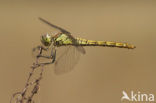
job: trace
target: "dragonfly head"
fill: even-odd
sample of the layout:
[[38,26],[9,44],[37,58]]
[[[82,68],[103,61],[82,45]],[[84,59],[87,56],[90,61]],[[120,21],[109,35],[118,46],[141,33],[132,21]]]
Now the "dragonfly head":
[[41,36],[41,41],[44,46],[50,46],[52,42],[52,36],[48,34],[45,34]]

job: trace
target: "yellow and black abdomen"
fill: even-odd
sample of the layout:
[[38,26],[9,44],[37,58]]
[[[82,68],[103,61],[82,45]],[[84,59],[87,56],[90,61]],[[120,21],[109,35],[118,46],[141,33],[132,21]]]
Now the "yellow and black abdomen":
[[76,38],[78,45],[83,46],[101,46],[112,47],[125,48],[132,49],[137,48],[135,46],[127,43],[122,43],[116,42],[104,41],[100,41],[88,40],[80,38]]

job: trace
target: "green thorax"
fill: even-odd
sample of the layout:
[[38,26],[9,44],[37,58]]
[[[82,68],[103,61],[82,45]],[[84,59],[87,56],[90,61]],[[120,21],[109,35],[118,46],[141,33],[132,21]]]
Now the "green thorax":
[[54,40],[56,42],[54,44],[57,46],[70,45],[72,45],[77,46],[75,45],[79,46],[77,45],[82,46],[87,46],[87,43],[91,43],[89,42],[88,41],[88,40],[80,38],[74,38],[67,36],[69,35],[64,34],[60,34],[56,36]]
[[55,39],[55,45],[58,46],[68,45],[72,45],[73,43],[71,38],[69,37],[67,36],[69,35],[63,34],[59,34]]

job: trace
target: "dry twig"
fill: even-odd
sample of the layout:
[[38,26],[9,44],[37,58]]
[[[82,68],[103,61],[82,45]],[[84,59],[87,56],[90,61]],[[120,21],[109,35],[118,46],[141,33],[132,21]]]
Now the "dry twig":
[[[33,98],[36,93],[37,95],[40,86],[40,82],[43,76],[44,65],[39,65],[38,62],[38,57],[36,60],[36,63],[33,63],[33,67],[32,65],[31,70],[32,68],[31,72],[30,72],[24,88],[22,91],[23,92],[17,92],[13,94],[11,98],[10,103],[12,103],[14,102],[12,101],[16,101],[13,103],[28,103],[32,103],[33,102]],[[41,71],[38,78],[33,81],[35,82],[31,82],[31,79],[33,79],[32,77],[34,74],[36,69],[38,68],[41,67]],[[30,92],[32,93],[28,93],[28,90],[32,91]],[[29,89],[32,88],[32,90]]]

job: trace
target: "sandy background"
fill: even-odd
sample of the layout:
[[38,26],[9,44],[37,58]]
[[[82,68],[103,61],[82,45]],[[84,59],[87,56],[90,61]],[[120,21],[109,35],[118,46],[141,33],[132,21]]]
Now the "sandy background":
[[156,2],[153,0],[140,0],[135,1],[131,0],[127,1],[126,0],[120,1],[87,1],[81,0],[73,1],[75,0],[59,1],[47,1],[29,0],[13,1],[0,1],[0,45],[1,49],[0,54],[0,103],[8,103],[12,94],[23,89],[31,65],[34,60],[32,57],[31,52],[32,48],[40,43],[40,35],[52,31],[50,27],[42,23],[38,19],[39,16],[70,31],[75,35],[83,38],[108,41],[115,41],[126,42],[134,44],[138,47],[134,50],[131,50],[114,48],[90,47],[86,48],[87,54],[83,56],[72,72],[58,76],[53,73],[53,66],[48,66],[45,71],[43,80],[42,80],[39,94],[36,98],[36,103],[102,103],[106,102],[113,103],[120,103],[123,89],[129,93],[132,90],[136,92],[139,91],[142,93],[152,93],[156,95],[156,45]]

